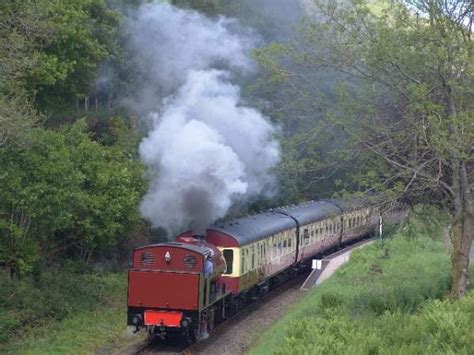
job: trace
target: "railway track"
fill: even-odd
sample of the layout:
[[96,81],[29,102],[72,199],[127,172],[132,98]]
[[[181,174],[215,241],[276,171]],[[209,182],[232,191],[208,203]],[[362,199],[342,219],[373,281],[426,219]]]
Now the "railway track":
[[[268,294],[248,305],[241,311],[229,319],[216,326],[208,339],[199,342],[189,346],[178,341],[165,344],[157,342],[144,342],[139,344],[133,349],[123,352],[127,354],[198,354],[202,353],[211,354],[236,354],[246,352],[263,329],[267,328],[286,313],[287,308],[304,295],[305,291],[300,289],[302,284],[309,275],[311,270],[301,273],[296,277],[281,285]],[[345,246],[340,249],[329,251],[319,257],[331,259],[369,242],[375,239],[370,238]]]

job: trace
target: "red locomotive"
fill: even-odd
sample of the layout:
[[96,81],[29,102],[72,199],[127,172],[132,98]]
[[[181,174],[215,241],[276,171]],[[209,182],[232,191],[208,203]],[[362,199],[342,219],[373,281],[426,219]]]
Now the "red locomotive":
[[316,255],[350,240],[357,239],[373,232],[378,225],[379,215],[377,206],[359,200],[328,200],[308,203],[276,209],[211,226],[203,236],[194,236],[190,230],[178,236],[174,242],[165,242],[136,249],[133,254],[133,265],[129,272],[128,299],[128,325],[147,329],[150,337],[157,336],[164,339],[173,334],[183,335],[189,342],[206,337],[215,325],[286,280],[299,270],[307,267],[309,260]]

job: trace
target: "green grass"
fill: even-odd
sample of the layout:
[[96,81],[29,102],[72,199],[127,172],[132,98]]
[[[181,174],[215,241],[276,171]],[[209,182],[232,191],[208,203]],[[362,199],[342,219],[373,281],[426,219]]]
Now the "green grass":
[[92,311],[80,313],[58,322],[31,331],[23,337],[11,342],[1,352],[15,354],[90,354],[96,352],[107,344],[118,340],[124,333],[126,318],[126,309],[123,307],[112,307],[97,311]]
[[[47,292],[41,288],[34,288],[26,282],[12,282],[11,287],[16,286],[17,297],[3,297],[3,307],[0,318],[0,330],[7,334],[6,341],[0,344],[0,353],[15,354],[88,354],[93,353],[105,346],[109,347],[120,340],[126,329],[126,286],[127,278],[125,273],[120,273],[77,275],[74,280],[66,281],[64,272],[54,276],[48,275],[42,282],[54,287]],[[46,296],[51,296],[55,292],[60,292],[52,299],[48,300]],[[64,289],[60,289],[58,283],[64,281]],[[87,280],[89,284],[83,284]]]
[[322,353],[373,354],[384,353],[413,354],[436,353],[471,353],[474,342],[474,292],[459,303],[443,299],[450,288],[450,259],[437,233],[433,233],[433,224],[426,229],[418,220],[395,237],[385,242],[383,246],[378,242],[368,247],[354,251],[349,262],[336,272],[334,276],[310,292],[262,336],[250,352],[252,354],[297,354]]

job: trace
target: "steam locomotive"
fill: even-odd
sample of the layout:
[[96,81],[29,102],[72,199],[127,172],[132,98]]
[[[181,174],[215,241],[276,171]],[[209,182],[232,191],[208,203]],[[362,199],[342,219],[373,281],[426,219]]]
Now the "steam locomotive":
[[128,275],[128,325],[135,327],[136,331],[143,328],[147,329],[150,338],[158,337],[164,339],[174,335],[182,336],[190,343],[206,337],[216,324],[236,313],[248,303],[260,297],[307,267],[312,257],[332,248],[375,232],[379,222],[379,210],[376,204],[361,200],[338,200],[313,201],[288,207],[284,207],[214,225],[207,229],[205,235],[198,236],[189,231],[177,236],[175,241],[156,244],[138,248],[134,251],[132,265]]

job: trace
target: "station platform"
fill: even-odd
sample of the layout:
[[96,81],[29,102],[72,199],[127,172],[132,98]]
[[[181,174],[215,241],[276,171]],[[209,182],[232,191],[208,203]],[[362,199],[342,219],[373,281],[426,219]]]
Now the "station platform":
[[350,255],[353,250],[367,246],[374,242],[376,240],[373,238],[371,239],[367,239],[357,243],[351,245],[346,248],[340,250],[322,259],[322,265],[321,269],[313,269],[313,270],[301,286],[301,290],[308,290],[320,284],[331,276],[332,276],[335,271],[344,264],[350,259]]

